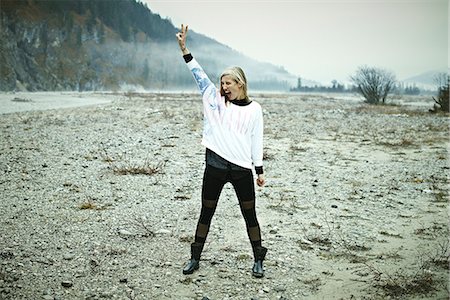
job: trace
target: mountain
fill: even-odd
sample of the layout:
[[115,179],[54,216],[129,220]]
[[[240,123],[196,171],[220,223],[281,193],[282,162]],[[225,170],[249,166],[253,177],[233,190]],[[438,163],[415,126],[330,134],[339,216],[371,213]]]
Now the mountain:
[[[193,80],[184,63],[175,38],[177,30],[170,21],[155,14],[145,4],[132,0],[110,1],[104,0],[2,0],[0,7],[1,26],[0,65],[0,91],[26,90],[30,91],[47,90],[115,90],[144,89],[148,90],[181,89],[194,89]],[[246,71],[251,90],[287,90],[296,84],[297,78],[282,67],[254,60],[206,36],[190,31],[188,38],[189,48],[213,81],[218,82],[218,76],[223,69],[231,65],[239,65]]]
[[426,72],[404,79],[403,82],[409,84],[413,84],[421,88],[426,89],[436,90],[438,85],[436,81],[436,77],[440,74],[445,72],[445,70],[435,70]]

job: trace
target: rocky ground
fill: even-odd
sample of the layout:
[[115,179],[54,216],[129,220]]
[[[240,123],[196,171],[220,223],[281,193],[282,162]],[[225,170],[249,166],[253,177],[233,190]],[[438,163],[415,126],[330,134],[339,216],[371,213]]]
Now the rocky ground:
[[[251,96],[264,107],[266,187],[257,189],[257,210],[265,245],[269,248],[264,279],[256,279],[251,276],[252,257],[243,219],[231,186],[227,185],[222,193],[199,270],[192,275],[182,275],[181,269],[189,257],[189,247],[200,210],[200,191],[205,151],[201,145],[202,111],[198,94],[128,94],[95,94],[112,102],[106,104],[78,107],[3,113],[0,117],[0,169],[2,173],[0,181],[0,299],[358,299],[449,299],[449,265],[448,217],[449,159],[449,115],[429,114],[432,103],[419,97],[396,99],[399,105],[371,106],[365,104],[356,96],[281,94],[257,94]],[[1,96],[2,107],[18,101],[25,105],[35,102],[32,95],[22,99],[11,94]]]

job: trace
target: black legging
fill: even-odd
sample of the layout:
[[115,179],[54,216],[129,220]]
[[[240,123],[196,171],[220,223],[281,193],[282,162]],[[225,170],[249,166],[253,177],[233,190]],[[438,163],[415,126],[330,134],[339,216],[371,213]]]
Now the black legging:
[[245,220],[248,235],[253,248],[261,246],[261,236],[259,224],[257,220],[255,208],[255,189],[252,171],[249,169],[244,171],[224,170],[207,165],[204,173],[202,191],[202,205],[200,217],[197,225],[195,237],[195,242],[204,244],[208,233],[212,218],[215,212],[220,194],[225,184],[229,181],[233,186],[237,196],[242,214]]

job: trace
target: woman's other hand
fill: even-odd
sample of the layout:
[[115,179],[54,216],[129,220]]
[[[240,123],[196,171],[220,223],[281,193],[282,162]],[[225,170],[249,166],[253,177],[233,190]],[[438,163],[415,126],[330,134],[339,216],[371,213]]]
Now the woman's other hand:
[[265,179],[264,174],[259,174],[256,180],[256,182],[259,187],[263,187],[265,184]]

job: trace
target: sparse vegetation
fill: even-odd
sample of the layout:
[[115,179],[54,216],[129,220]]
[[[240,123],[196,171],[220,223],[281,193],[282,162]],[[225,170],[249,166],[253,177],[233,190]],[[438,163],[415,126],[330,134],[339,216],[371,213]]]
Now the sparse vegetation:
[[128,164],[120,165],[114,165],[113,167],[113,171],[115,174],[122,175],[153,175],[161,172],[164,166],[164,163],[162,162],[157,163],[156,165],[152,165],[148,160],[145,160],[142,165],[129,163]]
[[450,200],[449,196],[448,187],[446,181],[449,178],[438,178],[434,176],[430,178],[430,188],[433,193],[434,197],[434,202],[442,203],[446,203]]
[[150,224],[148,218],[145,216],[138,217],[136,216],[125,226],[134,232],[130,232],[127,236],[138,236],[146,238],[147,237],[153,237],[156,235],[155,230],[155,224]]
[[16,102],[32,102],[34,101],[28,98],[22,98],[16,97],[11,100],[11,101]]
[[396,141],[381,141],[377,143],[377,144],[388,147],[400,147],[402,148],[415,146],[414,142],[413,141],[409,139],[403,138],[403,139]]
[[97,205],[90,199],[88,199],[88,200],[84,202],[80,205],[80,209],[83,210],[93,209],[97,209]]
[[372,275],[373,283],[372,281],[373,286],[382,290],[387,296],[397,298],[404,297],[407,295],[426,295],[436,290],[438,286],[447,284],[445,280],[436,276],[436,274],[433,270],[433,266],[443,266],[448,269],[450,253],[448,240],[447,242],[437,244],[435,253],[428,255],[422,253],[418,255],[414,270],[407,270],[403,268],[398,269],[393,272],[385,271],[367,262],[363,262],[363,264],[369,271]]
[[[364,280],[369,284],[382,292],[385,296],[393,298],[401,298],[407,295],[424,296],[441,288],[441,286],[446,284],[445,279],[437,275],[436,268],[441,268],[448,269],[450,262],[450,249],[448,240],[439,242],[433,247],[434,251],[430,253],[419,253],[411,267],[402,267],[392,270],[385,270],[370,261],[369,257],[358,255],[358,252],[371,250],[371,248],[363,244],[359,244],[346,238],[341,230],[333,221],[329,221],[328,212],[325,211],[322,217],[324,225],[313,222],[309,226],[312,230],[303,227],[305,238],[298,240],[297,243],[303,250],[308,251],[316,248],[321,250],[321,257],[328,259],[338,257],[347,259],[352,263],[360,264],[361,268],[369,271],[361,271],[362,276],[372,275],[369,280]],[[402,258],[398,252],[377,255],[376,259],[384,261],[388,259],[393,259],[398,260]],[[402,238],[400,235],[389,233],[385,231],[380,231],[379,234],[396,238]],[[434,224],[431,229],[433,234],[441,232],[443,228]],[[418,229],[415,234],[423,234],[422,230]],[[423,230],[428,232],[428,228]]]
[[101,142],[102,148],[100,149],[102,160],[108,163],[113,172],[118,175],[146,175],[150,176],[162,172],[165,162],[152,163],[148,157],[141,163],[131,161],[125,158],[125,154],[121,154],[121,162],[116,158],[110,155],[106,149],[105,145]]
[[351,76],[351,80],[357,87],[358,92],[365,98],[367,103],[372,104],[379,104],[380,102],[384,104],[389,93],[394,89],[396,81],[395,76],[392,72],[383,69],[372,67],[363,66],[358,68],[355,75]]
[[[446,113],[450,112],[449,103],[449,94],[450,80],[450,76],[446,73],[441,73],[436,76],[435,81],[438,87],[438,93],[437,97],[432,97],[435,102],[435,103],[433,107],[434,108],[429,111],[435,113],[440,111],[442,112],[446,112]],[[448,128],[444,129],[448,131]]]

